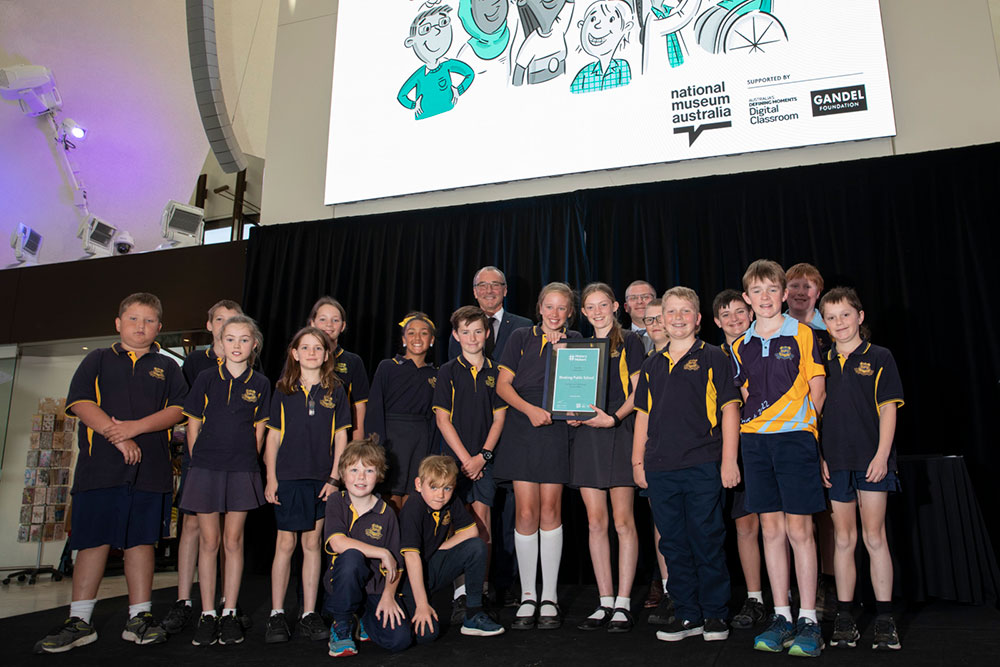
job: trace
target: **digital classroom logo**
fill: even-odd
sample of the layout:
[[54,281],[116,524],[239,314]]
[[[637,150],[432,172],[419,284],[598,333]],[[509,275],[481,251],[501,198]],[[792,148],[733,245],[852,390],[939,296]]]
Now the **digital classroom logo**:
[[845,87],[815,91],[810,92],[813,117],[868,110],[865,85],[861,84]]
[[700,86],[692,85],[685,88],[671,90],[671,100],[672,122],[674,126],[674,134],[687,134],[689,148],[704,131],[732,127],[732,120],[725,120],[732,116],[730,96],[726,92],[725,81]]

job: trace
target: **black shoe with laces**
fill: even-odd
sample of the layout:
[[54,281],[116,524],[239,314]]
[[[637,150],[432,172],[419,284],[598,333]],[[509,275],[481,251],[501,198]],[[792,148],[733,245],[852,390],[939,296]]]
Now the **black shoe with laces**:
[[54,629],[46,636],[35,644],[34,649],[35,653],[59,653],[66,652],[74,648],[92,643],[97,640],[97,633],[92,624],[77,617],[69,617],[60,626]]
[[232,614],[228,614],[223,616],[219,621],[218,642],[221,644],[226,645],[242,643],[244,639],[244,632],[243,627],[236,615]]
[[765,618],[765,610],[763,604],[752,598],[747,597],[740,610],[732,618],[731,624],[734,628],[743,629],[748,629],[760,622]]
[[855,622],[850,613],[839,612],[836,617],[834,623],[834,627],[830,642],[831,646],[836,647],[846,647],[851,648],[855,647],[860,635]]
[[875,650],[900,650],[901,646],[894,621],[890,615],[885,617],[876,617],[874,625],[874,637],[872,647]]
[[252,628],[253,623],[251,617],[241,608],[238,605],[236,608],[236,616],[244,633],[248,631]]
[[648,615],[647,622],[652,625],[667,625],[673,622],[675,618],[674,608],[674,604],[671,598],[665,594],[661,600],[659,605]]
[[310,612],[299,619],[296,628],[296,636],[302,637],[312,641],[328,640],[329,636],[329,630],[318,613],[314,612]]
[[466,595],[463,594],[453,600],[450,621],[453,626],[460,626],[464,621],[466,613]]
[[206,646],[214,644],[218,641],[218,617],[207,614],[202,614],[199,618],[195,633],[191,643],[196,646]]
[[290,632],[286,617],[282,611],[278,613],[270,615],[265,622],[265,643],[281,643],[289,641],[290,637]]
[[193,609],[191,605],[186,604],[187,601],[177,600],[170,609],[161,622],[161,627],[169,634],[176,634],[182,631],[190,621],[193,615]]

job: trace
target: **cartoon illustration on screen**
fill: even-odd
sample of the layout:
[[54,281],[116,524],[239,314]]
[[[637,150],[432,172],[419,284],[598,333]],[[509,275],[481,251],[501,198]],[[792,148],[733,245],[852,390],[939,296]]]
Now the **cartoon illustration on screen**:
[[648,11],[643,15],[640,11],[641,41],[643,47],[642,70],[644,74],[653,71],[662,70],[667,63],[671,69],[684,65],[688,50],[681,31],[695,19],[701,6],[702,0],[648,0]]
[[[475,76],[471,67],[459,59],[447,59],[446,55],[452,44],[453,36],[450,16],[451,6],[435,4],[420,12],[413,21],[403,46],[410,48],[423,64],[404,82],[397,96],[399,103],[408,109],[415,110],[415,120],[425,119],[451,110],[456,105],[459,96],[465,93],[472,84]],[[455,83],[457,77],[460,83]]]
[[744,53],[751,54],[768,52],[772,47],[788,42],[786,29],[773,13],[774,0],[720,0],[717,5],[708,9],[697,18],[694,25],[694,31],[697,42],[705,50],[713,54],[728,53]]
[[631,70],[627,60],[614,58],[615,53],[628,42],[628,36],[633,27],[633,12],[630,4],[624,0],[597,0],[588,7],[578,25],[580,29],[580,49],[597,60],[581,69],[571,83],[570,89],[573,94],[607,90],[628,85],[631,81]]
[[478,77],[498,78],[502,84],[508,81],[511,73],[512,54],[517,15],[510,17],[510,0],[459,0],[458,17],[465,31],[471,37],[458,49],[457,58],[471,66]]
[[526,37],[520,46],[515,61],[512,79],[513,85],[519,86],[525,83],[536,84],[551,80],[565,73],[566,67],[567,46],[565,36],[570,26],[574,5],[574,0],[517,0],[520,19]]

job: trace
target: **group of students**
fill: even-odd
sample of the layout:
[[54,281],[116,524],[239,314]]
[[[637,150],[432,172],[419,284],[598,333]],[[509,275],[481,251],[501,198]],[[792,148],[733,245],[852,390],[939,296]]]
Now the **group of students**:
[[[91,617],[109,547],[124,548],[130,607],[123,638],[138,644],[160,643],[193,620],[191,591],[196,562],[202,606],[192,644],[240,643],[250,623],[237,606],[243,563],[243,527],[247,512],[269,502],[274,508],[277,534],[266,642],[287,641],[292,635],[284,607],[293,552],[302,535],[302,603],[295,634],[329,641],[330,656],[353,655],[366,640],[394,651],[437,638],[441,627],[429,596],[453,586],[463,635],[493,636],[506,630],[482,605],[490,557],[491,509],[498,483],[510,483],[516,509],[514,544],[521,595],[510,629],[556,629],[563,623],[556,590],[563,543],[561,508],[564,484],[579,489],[588,514],[590,552],[600,601],[578,629],[628,633],[634,625],[630,601],[639,549],[633,507],[636,486],[651,505],[668,604],[656,637],[669,642],[699,635],[708,641],[728,638],[730,585],[723,546],[725,489],[730,487],[748,598],[731,623],[744,629],[764,620],[757,532],[761,531],[774,611],[754,641],[755,649],[817,657],[825,646],[816,615],[817,560],[812,515],[832,507],[838,611],[831,643],[854,647],[860,636],[852,614],[857,507],[869,553],[877,605],[873,648],[900,648],[891,613],[892,567],[885,541],[886,495],[899,488],[892,442],[902,385],[890,352],[869,342],[860,299],[849,287],[830,290],[814,308],[823,286],[818,270],[804,263],[785,271],[775,261],[757,260],[745,271],[742,293],[727,289],[713,301],[713,316],[727,339],[720,348],[700,340],[700,298],[685,286],[633,302],[646,330],[623,329],[613,288],[596,282],[583,288],[578,305],[598,337],[610,341],[606,404],[581,421],[556,419],[542,406],[548,352],[581,335],[568,327],[577,310],[576,294],[566,283],[549,283],[538,294],[538,323],[512,332],[496,362],[490,358],[491,316],[475,305],[457,309],[449,322],[461,352],[438,370],[428,360],[437,328],[426,314],[413,311],[400,322],[402,353],[380,363],[370,386],[361,360],[337,343],[347,323],[345,308],[329,296],[319,300],[288,347],[286,362],[275,388],[252,364],[262,345],[261,331],[234,301],[220,301],[208,313],[214,346],[186,358],[183,374],[155,343],[163,312],[156,296],[139,292],[123,300],[116,323],[122,341],[88,354],[72,380],[66,410],[82,420],[70,548],[78,549],[69,619],[35,645],[38,652],[61,652],[97,640]],[[167,431],[186,417],[188,449],[177,503],[184,515],[179,551],[178,601],[160,623],[150,613],[153,543],[167,535],[172,498]],[[800,608],[794,625],[789,596],[789,545],[794,556]],[[618,537],[618,585],[615,593],[608,533],[609,505]],[[315,607],[323,579],[323,608],[330,628]],[[221,613],[216,611],[216,580],[222,579]],[[446,455],[432,453],[439,432]]]

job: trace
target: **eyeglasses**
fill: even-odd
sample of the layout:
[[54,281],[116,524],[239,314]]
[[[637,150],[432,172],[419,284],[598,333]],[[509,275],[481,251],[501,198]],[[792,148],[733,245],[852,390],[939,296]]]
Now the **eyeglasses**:
[[482,281],[484,282],[475,283],[474,286],[475,289],[484,290],[490,289],[495,290],[499,290],[505,286],[505,282],[495,281],[488,281],[490,282]]
[[636,301],[645,302],[649,302],[655,298],[655,294],[651,293],[644,293],[642,294],[635,294],[626,296],[626,301],[634,302]]
[[437,27],[442,28],[448,26],[450,23],[450,18],[445,15],[440,15],[436,22],[423,22],[419,25],[417,30],[419,35],[427,35],[433,27]]
[[654,323],[663,324],[663,319],[661,314],[656,316],[648,317],[644,317],[642,321],[647,327],[653,325]]

